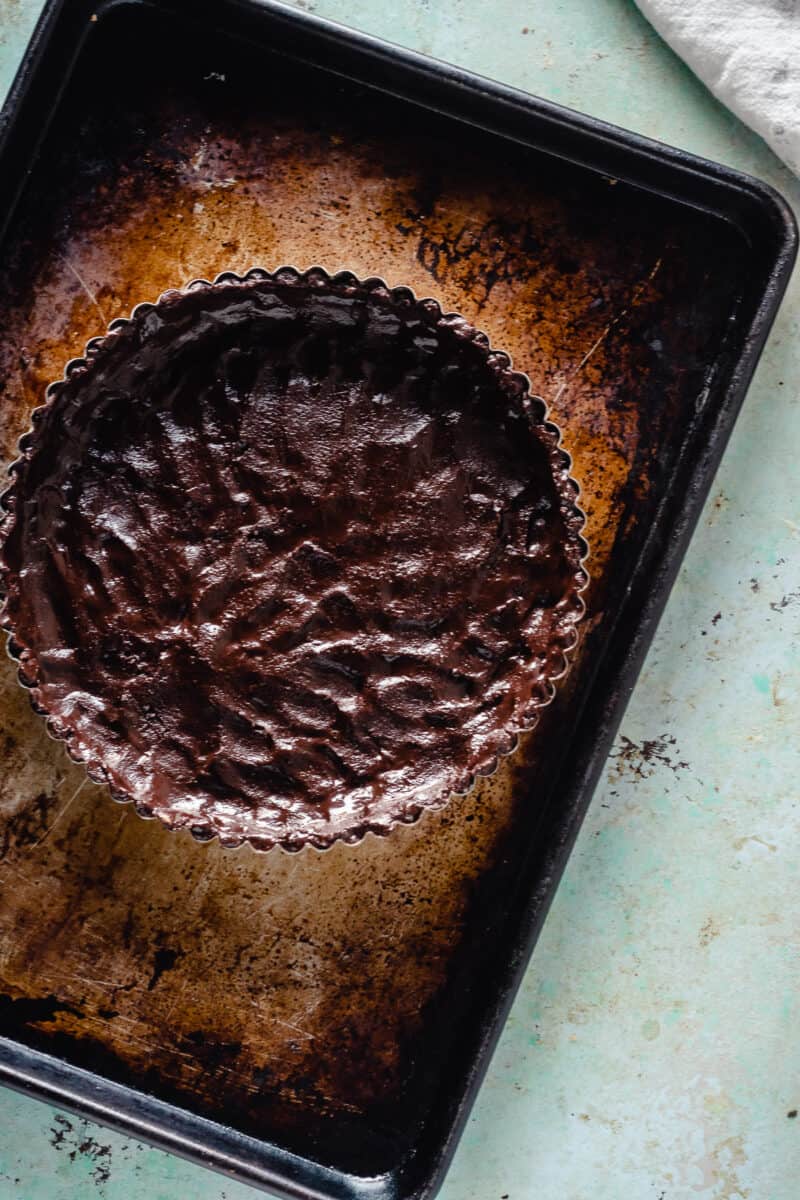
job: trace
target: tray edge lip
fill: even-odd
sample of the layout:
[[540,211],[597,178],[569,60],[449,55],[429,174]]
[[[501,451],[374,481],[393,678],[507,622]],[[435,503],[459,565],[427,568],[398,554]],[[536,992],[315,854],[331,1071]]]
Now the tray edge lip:
[[[0,1083],[32,1098],[64,1108],[83,1118],[92,1120],[204,1167],[208,1167],[289,1200],[326,1200],[332,1195],[362,1200],[383,1200],[385,1176],[351,1176],[249,1135],[134,1088],[65,1061],[0,1034]],[[320,1191],[314,1183],[302,1177],[310,1175],[309,1164],[329,1189]],[[346,1191],[332,1192],[329,1187],[343,1180],[356,1185]],[[208,1140],[202,1142],[197,1135],[202,1131]]]

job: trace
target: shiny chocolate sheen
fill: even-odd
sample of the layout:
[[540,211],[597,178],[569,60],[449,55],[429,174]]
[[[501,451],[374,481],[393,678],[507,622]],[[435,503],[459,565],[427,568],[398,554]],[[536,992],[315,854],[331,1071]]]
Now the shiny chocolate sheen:
[[194,286],[141,309],[95,344],[50,392],[15,468],[3,533],[4,614],[31,696],[75,756],[143,814],[230,844],[322,846],[411,819],[491,768],[550,697],[582,609],[581,518],[565,455],[524,379],[462,319],[378,284],[283,272]]

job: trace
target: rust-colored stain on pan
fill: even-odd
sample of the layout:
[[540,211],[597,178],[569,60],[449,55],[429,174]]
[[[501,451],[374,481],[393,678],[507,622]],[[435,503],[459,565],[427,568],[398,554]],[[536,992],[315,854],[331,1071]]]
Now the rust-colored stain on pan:
[[132,68],[103,59],[102,41],[68,97],[6,244],[0,277],[0,440],[7,461],[49,382],[114,318],[188,279],[283,262],[380,275],[460,312],[506,350],[550,405],[581,483],[592,579],[583,641],[566,686],[515,756],[469,794],[389,837],[292,856],[198,845],[113,804],[48,737],[7,661],[0,673],[0,1030],[289,1146],[315,1145],[357,1169],[383,1169],[432,1093],[421,1064],[468,1000],[464,972],[475,978],[503,916],[519,856],[534,835],[555,747],[570,729],[570,699],[592,667],[609,601],[620,592],[652,515],[651,486],[668,467],[665,432],[691,420],[712,345],[717,346],[736,297],[736,239],[718,223],[512,145],[499,153],[474,132],[441,131],[436,117],[280,66],[254,72],[242,50],[188,48],[181,66],[149,45],[146,92]]

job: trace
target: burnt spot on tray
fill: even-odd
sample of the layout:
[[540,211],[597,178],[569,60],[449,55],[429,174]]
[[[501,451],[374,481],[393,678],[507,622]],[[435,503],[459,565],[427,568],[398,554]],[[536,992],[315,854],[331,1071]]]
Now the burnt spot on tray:
[[0,993],[0,1026],[6,1035],[11,1030],[17,1031],[30,1024],[45,1024],[53,1022],[59,1014],[68,1014],[81,1020],[83,1015],[79,1008],[63,1001],[52,993],[41,997],[33,997],[21,996],[16,998]]
[[151,991],[156,987],[164,972],[168,971],[173,969],[182,951],[160,946],[155,952],[153,970],[151,977],[147,984],[147,991]]
[[47,832],[53,811],[58,801],[58,795],[40,792],[0,825],[0,860],[4,859],[12,846],[18,849],[35,845]]

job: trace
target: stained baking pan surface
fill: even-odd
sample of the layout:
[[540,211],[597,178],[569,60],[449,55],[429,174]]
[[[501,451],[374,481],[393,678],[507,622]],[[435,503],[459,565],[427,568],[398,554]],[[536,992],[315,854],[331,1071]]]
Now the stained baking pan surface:
[[77,0],[48,7],[4,114],[0,150],[0,436],[7,461],[48,383],[114,318],[192,278],[287,262],[384,277],[461,313],[512,354],[563,429],[586,514],[592,578],[583,638],[568,681],[515,756],[476,790],[391,836],[292,856],[201,846],[113,804],[49,738],[6,662],[0,693],[0,1078],[288,1196],[389,1197],[429,1195],[443,1171],[550,900],[787,279],[794,252],[794,229],[783,202],[754,181],[285,9],[247,2],[88,5]]

